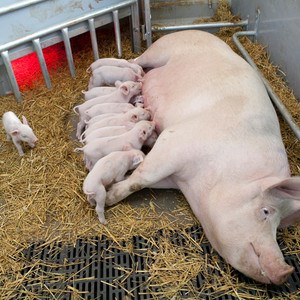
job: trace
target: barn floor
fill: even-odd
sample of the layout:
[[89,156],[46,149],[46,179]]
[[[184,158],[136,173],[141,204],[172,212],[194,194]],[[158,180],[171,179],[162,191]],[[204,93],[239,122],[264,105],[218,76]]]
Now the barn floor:
[[[86,89],[89,77],[85,71],[92,61],[92,51],[89,43],[83,36],[72,41],[76,71],[76,79],[70,77],[65,56],[61,55],[54,68],[50,72],[53,87],[50,91],[45,87],[40,73],[31,73],[31,68],[22,66],[27,72],[25,78],[34,78],[30,83],[22,85],[23,103],[17,104],[13,96],[0,97],[0,114],[12,110],[27,117],[39,139],[39,145],[33,150],[26,148],[26,155],[20,158],[11,144],[5,140],[5,134],[1,131],[0,146],[0,236],[1,241],[0,256],[0,299],[220,299],[300,299],[300,271],[299,267],[300,247],[300,224],[278,232],[278,240],[287,260],[296,270],[288,282],[281,287],[268,286],[255,283],[235,271],[220,258],[209,245],[198,222],[180,192],[171,190],[146,190],[135,193],[119,204],[107,209],[106,216],[109,223],[106,227],[99,224],[94,210],[88,204],[82,191],[82,183],[86,175],[81,156],[72,151],[80,144],[73,139],[74,123],[73,106],[82,102],[81,91]],[[260,66],[282,100],[288,98],[288,107],[296,120],[300,121],[300,108],[292,92],[278,74],[278,68],[270,63],[263,47],[244,39],[244,45]],[[287,126],[281,121],[283,138],[286,146],[293,175],[300,175],[300,145]],[[97,31],[101,57],[117,57],[112,27]],[[131,50],[129,32],[122,30],[123,57],[127,59],[137,56]],[[233,30],[223,30],[218,34],[230,44]],[[227,13],[226,20],[235,17]]]

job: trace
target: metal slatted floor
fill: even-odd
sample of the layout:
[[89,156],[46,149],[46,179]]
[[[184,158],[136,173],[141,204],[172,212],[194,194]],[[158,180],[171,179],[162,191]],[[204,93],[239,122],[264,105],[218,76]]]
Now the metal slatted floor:
[[[24,275],[30,272],[31,276],[25,286],[26,293],[33,293],[38,295],[38,299],[73,299],[70,293],[76,289],[82,299],[142,299],[153,299],[151,293],[159,292],[159,288],[154,289],[148,286],[147,280],[150,276],[146,268],[152,263],[151,258],[147,257],[147,252],[155,250],[148,240],[136,235],[132,239],[132,253],[124,252],[119,249],[113,241],[104,236],[103,238],[96,237],[89,242],[83,239],[79,239],[74,246],[57,244],[53,247],[47,246],[43,247],[41,242],[33,244],[21,254],[27,266],[20,272]],[[286,262],[295,267],[295,271],[285,285],[279,287],[271,285],[267,287],[268,297],[282,296],[297,291],[300,287],[300,273],[299,258],[295,255],[285,255]],[[201,287],[206,279],[204,274],[199,273],[192,283],[199,293],[196,298],[203,299],[239,299],[233,296],[216,293],[212,288],[204,293],[200,292]],[[168,233],[167,237],[174,245],[183,246],[187,243],[187,237],[175,231]],[[202,228],[196,225],[186,229],[187,235],[195,241],[200,243]],[[254,281],[233,270],[239,281],[255,285]],[[201,255],[207,254],[210,258],[211,248],[207,242],[200,245],[204,251]],[[159,246],[159,240],[167,236],[159,230],[154,238]],[[254,289],[250,291],[237,291],[247,293],[257,297],[257,291]],[[181,298],[191,298],[190,292],[182,292]],[[217,269],[209,270],[217,276],[221,274]],[[220,257],[219,266],[225,265]],[[26,295],[23,289],[21,297]]]

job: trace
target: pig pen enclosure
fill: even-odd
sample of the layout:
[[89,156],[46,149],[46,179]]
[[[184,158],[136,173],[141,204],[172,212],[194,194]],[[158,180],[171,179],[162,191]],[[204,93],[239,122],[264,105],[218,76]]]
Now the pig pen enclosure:
[[[2,129],[0,144],[0,233],[1,239],[0,262],[0,299],[296,299],[300,298],[300,268],[299,264],[300,248],[300,224],[278,231],[278,242],[287,262],[294,267],[295,271],[287,282],[279,287],[259,284],[245,277],[226,264],[210,246],[202,231],[201,226],[194,216],[181,193],[173,190],[145,190],[134,194],[124,201],[106,210],[107,226],[100,225],[94,209],[88,204],[82,190],[82,183],[87,173],[80,155],[73,151],[79,144],[74,138],[74,124],[77,119],[71,108],[83,101],[81,91],[86,89],[90,75],[85,72],[94,59],[93,46],[87,33],[70,39],[76,70],[76,77],[71,79],[68,60],[62,43],[43,49],[52,83],[51,90],[44,86],[42,75],[38,67],[38,60],[34,54],[12,62],[23,100],[19,104],[13,95],[0,97],[0,113],[11,110],[19,116],[25,115],[39,139],[38,146],[34,149],[26,148],[25,156],[19,157],[11,142],[6,141],[5,134]],[[293,92],[288,86],[280,69],[271,63],[265,47],[244,36],[241,42],[298,124],[300,119],[300,106]],[[300,142],[279,114],[283,138],[287,150],[292,175],[300,175]],[[96,32],[101,57],[118,57],[119,49],[115,42],[114,26],[107,25],[99,28]],[[129,59],[138,56],[132,50],[132,37],[129,20],[125,18],[121,23],[122,49],[122,58]],[[200,21],[219,22],[239,22],[239,18],[231,14],[229,6],[223,0],[212,18]],[[232,41],[232,34],[242,29],[225,27],[215,33],[238,51]],[[160,35],[153,35],[154,40]]]

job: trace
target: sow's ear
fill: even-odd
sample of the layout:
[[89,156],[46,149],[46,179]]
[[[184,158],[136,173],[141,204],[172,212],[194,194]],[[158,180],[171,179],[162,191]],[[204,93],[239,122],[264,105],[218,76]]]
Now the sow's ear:
[[267,189],[269,191],[276,196],[281,198],[284,199],[300,200],[300,177],[296,176],[298,177],[292,177],[275,184]]
[[286,227],[300,220],[300,177],[293,177],[282,181],[270,187],[268,190],[271,194],[280,199],[284,200],[281,211],[282,216],[280,224],[280,227]]

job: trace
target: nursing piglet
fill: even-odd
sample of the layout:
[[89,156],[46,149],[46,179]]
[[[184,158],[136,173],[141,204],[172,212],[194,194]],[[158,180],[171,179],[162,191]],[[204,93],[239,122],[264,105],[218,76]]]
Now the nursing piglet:
[[157,135],[156,131],[153,131],[152,133],[145,142],[144,145],[145,146],[150,147],[148,148],[152,148],[154,145],[158,137],[158,133]]
[[115,85],[115,82],[118,81],[124,82],[127,81],[137,81],[142,79],[142,77],[129,68],[124,68],[112,66],[104,66],[94,70],[89,82],[88,89],[91,89],[95,87],[105,86],[106,85],[111,86]]
[[[96,104],[97,108],[98,114],[95,120],[96,121],[100,121],[98,120],[103,119],[102,115],[114,114],[119,115],[127,112],[135,108],[132,104],[128,103],[105,103],[97,105]],[[80,117],[79,122],[77,125],[77,128],[78,134],[83,131],[83,129],[90,120],[89,121],[90,118],[85,115],[83,116],[85,117]],[[77,139],[81,139],[82,133],[79,138]]]
[[124,59],[108,58],[101,58],[92,63],[88,69],[87,68],[88,73],[90,70],[93,71],[103,66],[107,66],[124,67],[130,68],[136,73],[141,76],[145,75],[144,74],[143,68],[134,62],[135,61],[130,62]]
[[[116,91],[110,94],[97,97],[86,102],[80,105],[74,107],[73,109],[76,114],[77,110],[79,114],[79,121],[77,127],[77,131],[76,135],[78,139],[79,138],[85,125],[85,121],[87,120],[87,115],[85,114],[86,110],[87,110],[95,105],[107,103],[123,103],[123,104],[127,103],[127,107],[130,107],[129,102],[132,97],[139,94],[141,92],[142,84],[135,82],[129,81],[119,85]],[[115,111],[110,110],[109,112],[120,112],[121,105],[114,105]],[[103,113],[102,105],[100,113]]]
[[128,103],[133,96],[138,95],[141,91],[142,87],[141,83],[130,81],[128,81],[117,85],[117,87],[114,92],[104,95],[93,98],[81,104],[74,107],[73,110],[74,112],[80,114],[78,115],[83,115],[85,111],[86,110],[94,106],[94,105],[106,103]]
[[116,151],[109,154],[101,159],[96,163],[94,167],[89,173],[85,179],[83,185],[83,190],[86,195],[88,200],[92,206],[96,205],[96,210],[99,220],[103,224],[107,224],[104,214],[104,210],[106,195],[106,187],[111,184],[119,181],[123,180],[125,175],[128,171],[133,169],[137,167],[139,163],[143,161],[145,155],[140,150],[132,149],[127,151]]
[[135,106],[143,107],[144,105],[144,96],[142,95],[138,95],[134,96],[130,101],[130,103],[131,103]]
[[8,111],[3,114],[2,123],[3,121],[3,126],[6,132],[7,140],[12,140],[12,141],[17,149],[20,156],[23,156],[24,154],[21,144],[21,142],[24,142],[28,144],[31,148],[35,147],[36,143],[38,140],[33,131],[28,124],[27,120],[23,115],[22,118],[23,124],[16,115],[12,111]]
[[118,116],[106,118],[97,122],[94,123],[93,121],[95,117],[91,119],[86,123],[87,127],[83,134],[87,135],[94,130],[100,128],[110,126],[116,126],[125,125],[129,122],[131,122],[136,123],[142,120],[150,120],[151,116],[150,112],[149,110],[138,107],[137,107],[125,112],[127,113],[119,114]]
[[110,126],[96,129],[89,134],[85,136],[85,138],[80,140],[81,142],[86,144],[98,138],[113,136],[120,135],[128,131],[133,128],[133,127],[136,123],[129,122],[128,124],[119,126]]
[[124,151],[132,149],[141,149],[144,143],[147,139],[152,133],[155,127],[154,122],[150,121],[139,121],[133,128],[127,132],[117,136],[100,138],[95,140],[81,148],[76,148],[74,152],[83,151],[84,153],[84,159],[87,169],[91,170],[97,161],[103,157],[114,151]]
[[101,96],[110,94],[116,91],[117,87],[111,87],[105,86],[103,87],[95,87],[91,89],[86,91],[82,91],[83,96],[85,100],[86,101],[87,101],[94,98]]

